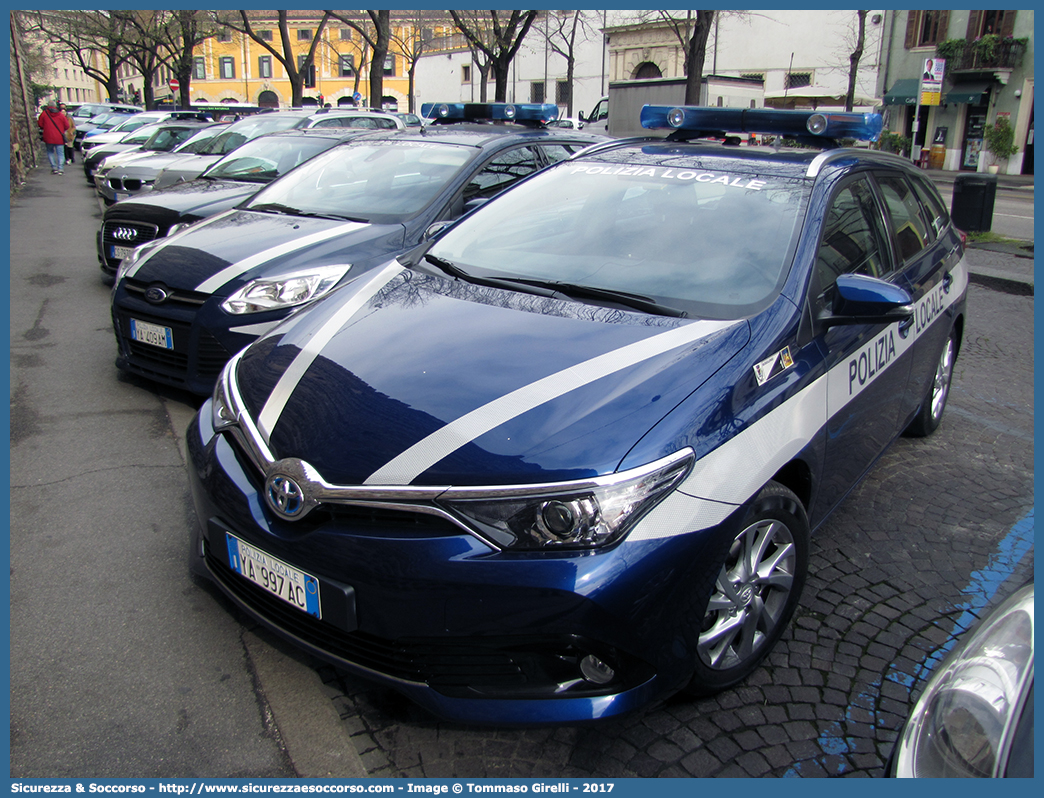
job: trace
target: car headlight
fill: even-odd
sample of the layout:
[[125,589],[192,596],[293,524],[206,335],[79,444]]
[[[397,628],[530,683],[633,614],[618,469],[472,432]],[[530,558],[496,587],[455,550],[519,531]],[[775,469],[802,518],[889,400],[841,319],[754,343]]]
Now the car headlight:
[[1007,761],[1012,725],[1021,713],[1026,681],[1033,678],[1033,585],[1018,591],[952,652],[940,670],[933,675],[916,705],[898,742],[895,761],[895,776],[900,777],[997,777]]
[[297,306],[311,301],[330,291],[352,267],[349,263],[307,269],[292,273],[253,280],[231,294],[222,304],[222,308],[230,314],[239,315]]
[[[167,232],[166,237],[171,237],[185,230],[198,222],[200,220],[192,220],[194,221],[180,222],[175,224],[170,227]],[[142,185],[150,185],[148,182]]]
[[217,381],[212,395],[211,414],[212,426],[216,433],[236,424],[239,418],[239,412],[232,400],[234,393],[231,382],[235,379],[235,370],[242,355],[240,351],[225,366]]
[[442,496],[438,503],[495,544],[505,549],[596,548],[609,545],[619,540],[682,480],[693,462],[692,450],[684,450],[647,466],[607,477],[592,480],[586,485],[537,486],[527,492],[517,487],[503,490],[488,489],[485,496],[472,497],[456,492]]
[[155,246],[157,242],[149,242],[135,248],[125,257],[120,262],[118,267],[114,285],[118,284],[141,258],[143,254]]

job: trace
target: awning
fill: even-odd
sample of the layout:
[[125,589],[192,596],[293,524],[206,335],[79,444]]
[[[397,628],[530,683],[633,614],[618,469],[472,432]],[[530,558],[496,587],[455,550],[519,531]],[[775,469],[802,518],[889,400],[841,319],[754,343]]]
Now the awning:
[[944,96],[942,101],[945,103],[957,103],[978,104],[982,103],[984,93],[989,90],[989,82],[973,82],[961,83],[955,86]]
[[895,82],[890,90],[884,95],[883,102],[884,105],[916,105],[920,87],[920,83],[918,79],[900,79]]

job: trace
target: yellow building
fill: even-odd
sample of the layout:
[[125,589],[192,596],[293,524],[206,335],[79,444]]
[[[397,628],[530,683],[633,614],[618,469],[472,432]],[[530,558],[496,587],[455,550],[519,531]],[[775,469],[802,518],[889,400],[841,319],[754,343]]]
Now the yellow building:
[[[258,42],[234,30],[226,30],[196,46],[191,91],[192,102],[236,101],[270,107],[287,108],[291,105],[292,89],[283,64]],[[370,107],[369,88],[369,48],[360,34],[339,20],[330,20],[322,29],[313,64],[304,83],[303,105],[328,104],[334,106],[352,104],[354,96],[359,95],[359,104]],[[392,20],[393,38],[384,67],[383,107],[407,111],[409,95],[408,68],[411,36],[420,23],[409,17]],[[288,28],[293,52],[299,63],[307,56],[322,16],[315,11],[290,11]],[[255,12],[250,25],[277,51],[282,51],[277,15]],[[157,102],[174,95],[168,87],[172,73],[164,67],[156,77],[154,93]],[[427,37],[442,35],[446,30],[446,22],[423,30]],[[141,76],[123,81],[129,89],[141,84]]]

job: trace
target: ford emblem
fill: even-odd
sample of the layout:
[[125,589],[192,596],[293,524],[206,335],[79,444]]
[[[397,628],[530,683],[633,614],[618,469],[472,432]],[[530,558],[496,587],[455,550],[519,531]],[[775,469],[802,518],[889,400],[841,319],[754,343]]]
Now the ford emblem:
[[144,295],[146,300],[153,304],[159,304],[167,300],[171,294],[165,287],[154,285],[147,288]]

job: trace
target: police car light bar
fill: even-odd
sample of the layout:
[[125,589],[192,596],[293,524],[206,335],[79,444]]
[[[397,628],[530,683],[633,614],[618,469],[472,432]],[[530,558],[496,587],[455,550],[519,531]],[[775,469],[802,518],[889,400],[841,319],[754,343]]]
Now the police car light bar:
[[466,103],[424,103],[421,107],[421,116],[436,121],[505,121],[539,123],[547,123],[558,118],[558,106],[553,104]]
[[648,129],[669,129],[695,134],[718,132],[754,133],[779,136],[818,137],[827,139],[848,138],[877,141],[883,127],[883,120],[880,114],[762,109],[739,109],[687,106],[680,107],[644,105],[640,114],[641,125]]

